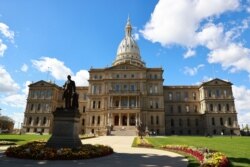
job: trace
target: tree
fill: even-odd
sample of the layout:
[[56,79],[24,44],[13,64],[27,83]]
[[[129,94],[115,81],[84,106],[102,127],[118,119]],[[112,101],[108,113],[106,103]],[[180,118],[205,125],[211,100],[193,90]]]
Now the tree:
[[14,125],[14,120],[11,118],[7,116],[0,116],[0,128],[1,132],[10,133],[13,131]]

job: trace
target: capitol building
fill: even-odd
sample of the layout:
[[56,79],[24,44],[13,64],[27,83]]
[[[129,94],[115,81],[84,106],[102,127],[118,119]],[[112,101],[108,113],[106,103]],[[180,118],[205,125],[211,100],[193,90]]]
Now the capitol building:
[[[177,85],[175,86],[163,85],[163,69],[160,67],[148,68],[142,59],[139,47],[131,35],[132,31],[132,27],[129,18],[125,27],[125,35],[118,47],[115,59],[111,67],[101,68],[91,68],[89,71],[89,86],[81,87],[76,88],[79,95],[79,111],[81,115],[79,125],[79,134],[118,135],[136,135],[139,125],[143,131],[159,135],[239,135],[240,133],[231,82],[216,78],[210,81],[201,83],[200,85]],[[40,132],[47,133],[51,133],[53,125],[53,113],[57,107],[62,107],[64,104],[62,100],[63,89],[54,83],[48,82],[41,80],[30,85],[25,112],[23,127],[23,131],[27,133],[35,133]]]

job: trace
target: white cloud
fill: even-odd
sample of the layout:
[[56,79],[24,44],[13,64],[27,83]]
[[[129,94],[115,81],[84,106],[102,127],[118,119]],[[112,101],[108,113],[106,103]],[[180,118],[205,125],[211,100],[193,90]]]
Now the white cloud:
[[227,47],[216,49],[210,52],[208,56],[208,62],[211,63],[220,63],[224,69],[230,69],[231,72],[235,72],[240,70],[244,70],[250,73],[250,65],[249,67],[250,61],[250,49],[244,47],[240,44],[236,44],[232,43],[233,44],[229,44]]
[[76,86],[88,86],[89,82],[88,84],[89,74],[90,73],[86,70],[79,70],[81,71],[77,72],[75,76],[72,76],[72,80],[74,80],[76,84]]
[[15,37],[14,31],[10,30],[8,25],[4,24],[5,23],[0,22],[0,31],[3,35],[3,36],[7,38],[12,42],[14,42],[14,35]]
[[28,71],[28,66],[25,64],[23,64],[21,68],[21,71],[26,72]]
[[189,48],[188,48],[187,52],[183,55],[185,57],[183,58],[188,58],[192,57],[196,55],[196,51]]
[[4,44],[0,38],[0,57],[2,57],[3,56],[6,49],[7,49],[7,45]]
[[1,98],[0,97],[1,104],[7,105],[13,107],[17,108],[21,108],[24,109],[26,104],[26,101],[28,94],[29,87],[28,87],[31,83],[31,81],[26,81],[23,85],[23,87],[20,93],[17,92],[17,91],[11,94],[7,94]]
[[75,80],[77,86],[87,86],[88,84],[89,75],[88,71],[84,70],[81,70],[79,71],[74,75],[70,68],[69,68],[66,66],[65,66],[64,62],[61,61],[55,58],[45,57],[43,57],[38,60],[32,60],[32,62],[35,68],[42,72],[50,72],[50,76],[51,74],[55,79],[60,80],[64,80],[68,79],[66,77],[67,75],[71,75],[73,80]]
[[50,73],[55,79],[60,80],[65,80],[67,75],[72,75],[72,71],[67,67],[65,66],[64,62],[61,61],[55,58],[46,57],[42,57],[38,60],[32,60],[32,62],[35,68],[42,72],[50,72]]
[[249,107],[250,109],[250,102],[249,104],[250,98],[250,89],[249,89],[244,86],[237,86],[233,85],[232,88],[235,100],[236,109],[238,113],[238,121],[240,125],[243,124],[249,124],[250,126],[250,112]]
[[133,33],[132,35],[133,39],[137,41],[138,39],[139,41],[139,34],[137,33]]
[[192,67],[194,68],[189,67],[185,66],[187,67],[184,67],[184,74],[192,76],[196,75],[198,72],[198,70],[204,67],[204,64],[200,64],[196,67]]
[[16,91],[20,89],[19,85],[13,80],[11,76],[6,70],[3,66],[0,66],[0,92],[12,92]]
[[231,11],[236,10],[239,6],[239,0],[212,0],[208,1],[200,0],[160,0],[151,15],[151,19],[146,24],[143,30],[140,31],[145,38],[153,42],[159,42],[164,46],[172,44],[177,44],[189,47],[194,47],[197,43],[196,39],[197,31],[199,30],[201,22],[211,17],[219,16],[221,14],[227,11]]
[[24,109],[26,102],[26,98],[25,94],[12,94],[7,96],[6,96],[1,99],[1,104],[7,105],[13,107],[20,108]]

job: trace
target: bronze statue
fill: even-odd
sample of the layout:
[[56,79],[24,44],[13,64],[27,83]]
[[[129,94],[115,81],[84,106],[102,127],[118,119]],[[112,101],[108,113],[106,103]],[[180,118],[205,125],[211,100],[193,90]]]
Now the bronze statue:
[[71,76],[69,75],[67,76],[68,80],[65,83],[63,87],[64,89],[63,99],[65,99],[65,107],[66,109],[73,108],[78,108],[78,94],[76,92],[76,88],[75,83],[72,79],[71,81]]

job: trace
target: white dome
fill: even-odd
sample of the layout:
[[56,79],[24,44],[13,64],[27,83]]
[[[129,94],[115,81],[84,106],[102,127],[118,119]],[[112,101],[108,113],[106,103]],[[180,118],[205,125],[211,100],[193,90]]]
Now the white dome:
[[144,67],[145,65],[145,64],[142,60],[141,62],[140,52],[139,48],[136,42],[132,37],[131,34],[132,28],[130,22],[130,20],[128,19],[125,30],[125,36],[124,38],[119,45],[118,50],[117,48],[117,53],[116,58],[113,64],[113,66],[116,65],[123,63],[128,62],[135,65]]

